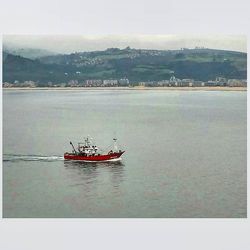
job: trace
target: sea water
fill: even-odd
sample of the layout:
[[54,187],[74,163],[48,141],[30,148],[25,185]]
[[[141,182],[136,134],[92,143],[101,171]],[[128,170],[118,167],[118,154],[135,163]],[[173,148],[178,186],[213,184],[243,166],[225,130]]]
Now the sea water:
[[[85,218],[122,217],[135,218],[148,217],[152,218],[229,217],[247,217],[247,92],[225,91],[180,91],[146,90],[3,90],[3,217],[70,217]],[[93,137],[95,144],[106,153],[110,148],[114,137],[118,139],[118,145],[126,151],[120,163],[87,163],[63,161],[63,153],[72,150],[69,142],[77,143],[82,142],[87,135]]]

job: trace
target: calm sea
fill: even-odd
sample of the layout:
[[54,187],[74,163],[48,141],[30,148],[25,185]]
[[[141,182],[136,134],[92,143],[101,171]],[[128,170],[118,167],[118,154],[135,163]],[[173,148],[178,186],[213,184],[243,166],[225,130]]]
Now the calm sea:
[[[29,91],[3,90],[3,217],[10,217],[153,217],[169,218],[190,217],[247,217],[247,92],[198,91],[118,90],[77,90],[73,91],[51,90],[35,90]],[[112,144],[112,138],[117,136],[119,145],[126,150],[121,163],[81,163],[64,161],[62,156],[65,151],[71,151],[70,141],[76,144],[88,135],[92,136],[96,144],[105,150]]]

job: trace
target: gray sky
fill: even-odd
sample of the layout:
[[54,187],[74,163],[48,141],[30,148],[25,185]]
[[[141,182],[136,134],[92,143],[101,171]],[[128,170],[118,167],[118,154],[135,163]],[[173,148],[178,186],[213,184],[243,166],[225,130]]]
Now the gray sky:
[[3,44],[7,46],[18,48],[38,48],[60,53],[69,53],[77,51],[83,51],[104,50],[111,47],[123,48],[129,46],[132,48],[169,50],[175,49],[179,49],[183,47],[189,48],[193,48],[197,46],[218,49],[247,52],[247,41],[246,36],[228,35],[218,35],[213,35],[141,35],[100,35],[102,36],[92,35],[85,36],[77,35],[3,35]]

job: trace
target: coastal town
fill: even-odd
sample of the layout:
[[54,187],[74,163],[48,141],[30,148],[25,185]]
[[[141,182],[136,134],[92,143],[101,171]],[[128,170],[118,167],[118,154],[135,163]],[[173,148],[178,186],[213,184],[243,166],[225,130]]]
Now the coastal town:
[[[151,81],[131,82],[128,78],[114,79],[87,79],[83,81],[71,80],[66,83],[61,83],[57,84],[50,82],[43,85],[44,87],[57,88],[67,88],[67,87],[71,88],[88,87],[88,88],[95,87],[138,87],[142,88],[147,87],[247,87],[247,79],[229,79],[222,77],[215,77],[217,78],[212,80],[206,81],[202,81],[191,79],[181,79],[174,77],[176,76],[171,76],[170,79],[163,80],[157,81]],[[22,82],[16,80],[12,83],[8,82],[3,82],[3,88],[33,88],[40,87],[38,82],[32,81],[31,80]]]

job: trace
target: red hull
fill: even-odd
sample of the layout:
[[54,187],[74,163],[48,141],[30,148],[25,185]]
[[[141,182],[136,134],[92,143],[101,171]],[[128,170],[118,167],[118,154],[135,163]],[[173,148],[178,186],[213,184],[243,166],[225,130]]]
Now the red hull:
[[122,152],[103,155],[85,156],[77,155],[70,153],[65,153],[64,155],[64,159],[67,160],[75,160],[79,161],[96,162],[107,161],[118,160],[125,151]]

